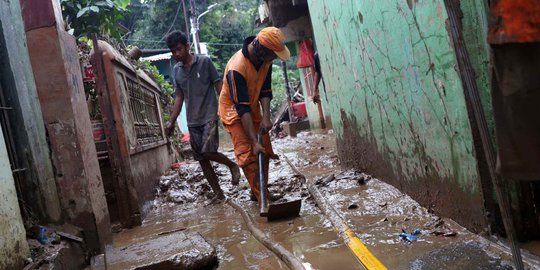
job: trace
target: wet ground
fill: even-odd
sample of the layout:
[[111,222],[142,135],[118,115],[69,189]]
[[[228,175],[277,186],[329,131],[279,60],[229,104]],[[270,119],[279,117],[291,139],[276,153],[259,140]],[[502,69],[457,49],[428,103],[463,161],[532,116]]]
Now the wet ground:
[[[359,262],[343,243],[330,222],[321,215],[300,177],[296,175],[284,160],[282,155],[286,155],[298,169],[315,181],[323,194],[354,230],[362,241],[388,269],[512,269],[509,255],[500,247],[468,231],[449,219],[442,219],[430,213],[410,198],[391,186],[362,172],[341,170],[335,151],[333,135],[304,132],[293,138],[274,139],[273,144],[282,160],[272,161],[269,188],[271,192],[284,195],[281,200],[304,199],[300,217],[290,220],[268,223],[257,215],[257,204],[249,200],[249,188],[244,178],[238,187],[230,185],[230,174],[225,166],[215,166],[225,195],[246,209],[254,219],[258,227],[314,269],[364,269]],[[114,248],[121,249],[134,243],[150,241],[161,241],[160,236],[180,232],[198,232],[216,249],[219,260],[218,269],[288,269],[285,265],[272,253],[251,236],[239,214],[226,204],[213,202],[211,190],[202,176],[198,163],[183,163],[178,172],[172,171],[162,178],[151,213],[146,217],[141,227],[123,231],[114,236]],[[138,262],[112,260],[108,269],[125,269],[134,268]],[[402,231],[411,232],[418,229],[420,233],[416,241],[409,242],[401,239],[399,235]],[[231,145],[225,142],[221,150],[232,159]],[[156,257],[160,250],[147,249],[145,256]],[[332,181],[323,181],[330,174],[335,175]]]

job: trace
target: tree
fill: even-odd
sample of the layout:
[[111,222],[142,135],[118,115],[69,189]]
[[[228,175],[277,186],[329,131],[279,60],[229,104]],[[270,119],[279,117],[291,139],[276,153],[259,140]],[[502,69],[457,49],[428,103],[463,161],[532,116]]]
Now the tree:
[[125,8],[129,4],[129,0],[61,0],[62,12],[66,25],[66,29],[77,38],[88,36],[92,33],[96,33],[114,38],[120,38],[122,32],[118,22],[124,18]]
[[[142,15],[133,25],[134,25],[132,32],[131,38],[126,40],[126,43],[135,45],[141,48],[155,49],[158,48],[166,48],[164,40],[167,33],[173,30],[179,30],[185,32],[185,23],[182,5],[182,1],[176,0],[148,0],[143,3],[139,0],[132,0],[132,4],[127,8],[139,8]],[[189,9],[189,5],[187,5],[185,9]]]
[[[200,19],[200,41],[208,44],[209,53],[219,71],[223,71],[228,59],[240,48],[244,38],[254,33],[254,24],[258,0],[221,0],[215,1],[197,0],[195,8],[197,14],[204,12],[209,5],[216,2],[220,5]],[[174,30],[186,31],[182,2],[177,0],[146,0],[143,5],[140,0],[132,0],[132,4],[127,8],[135,12],[132,8],[143,6],[141,19],[135,23],[132,38],[127,39],[126,43],[149,49],[166,49],[164,39],[167,33]],[[190,0],[185,0],[187,16],[190,16]]]
[[[255,0],[247,1],[232,0],[234,1],[217,1],[221,4],[201,19],[200,24],[200,41],[208,43],[209,54],[216,64],[219,71],[223,71],[228,61],[232,55],[242,47],[243,40],[247,37],[254,34],[255,26],[254,24],[258,1]],[[209,3],[203,3],[200,11],[204,11]],[[209,1],[200,1],[203,2],[211,2]]]

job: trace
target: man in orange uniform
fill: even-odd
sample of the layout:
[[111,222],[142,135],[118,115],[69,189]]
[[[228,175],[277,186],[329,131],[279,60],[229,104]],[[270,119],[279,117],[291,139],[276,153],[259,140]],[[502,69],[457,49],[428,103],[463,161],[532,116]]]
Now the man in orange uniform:
[[[265,155],[265,168],[266,182],[268,179],[268,173],[269,157],[274,156],[269,136],[265,131],[263,138],[263,145],[258,144],[257,135],[260,128],[269,131],[272,126],[270,118],[270,102],[272,98],[271,83],[272,61],[278,57],[285,61],[290,57],[290,52],[284,44],[284,35],[278,28],[268,27],[261,30],[256,37],[249,37],[244,40],[243,48],[232,56],[227,65],[224,74],[224,83],[219,99],[219,114],[223,124],[231,136],[234,146],[234,150],[237,164],[242,168],[251,188],[253,195],[260,201],[260,192],[258,172],[258,162],[257,155],[262,151]],[[271,200],[273,196],[268,196]]]

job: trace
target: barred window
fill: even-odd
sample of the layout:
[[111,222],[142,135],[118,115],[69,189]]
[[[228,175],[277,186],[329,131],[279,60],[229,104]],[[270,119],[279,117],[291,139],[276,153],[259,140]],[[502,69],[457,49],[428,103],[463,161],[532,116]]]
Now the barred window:
[[156,93],[148,88],[143,84],[138,84],[137,81],[130,76],[126,76],[127,87],[129,95],[130,108],[132,112],[134,121],[133,123],[136,134],[137,142],[139,146],[143,146],[149,144],[163,140],[162,128],[161,130],[158,106],[159,106],[158,102],[159,98]]

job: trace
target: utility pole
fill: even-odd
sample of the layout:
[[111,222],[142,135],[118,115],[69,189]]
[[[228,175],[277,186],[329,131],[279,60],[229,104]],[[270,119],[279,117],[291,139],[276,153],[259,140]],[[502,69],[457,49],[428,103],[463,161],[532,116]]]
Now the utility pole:
[[195,46],[195,50],[196,54],[200,54],[201,53],[199,36],[199,21],[202,17],[208,13],[215,7],[220,4],[215,3],[207,7],[207,10],[197,16],[196,15],[194,0],[190,0],[191,8],[191,15],[190,19],[191,23],[191,32],[193,36],[193,43]]
[[193,37],[193,43],[195,47],[195,52],[196,54],[200,54],[199,34],[199,27],[195,9],[195,4],[194,0],[190,0],[191,15],[190,17],[191,29],[191,33]]
[[190,30],[188,20],[186,9],[185,2],[185,0],[182,0],[183,11],[185,24],[185,33],[188,34]]
[[287,96],[288,103],[288,107],[289,123],[297,122],[296,121],[296,119],[293,119],[294,115],[292,111],[292,107],[293,103],[292,96],[290,92],[290,88],[289,83],[287,71],[286,61],[281,61],[282,73],[285,85],[285,89]]

